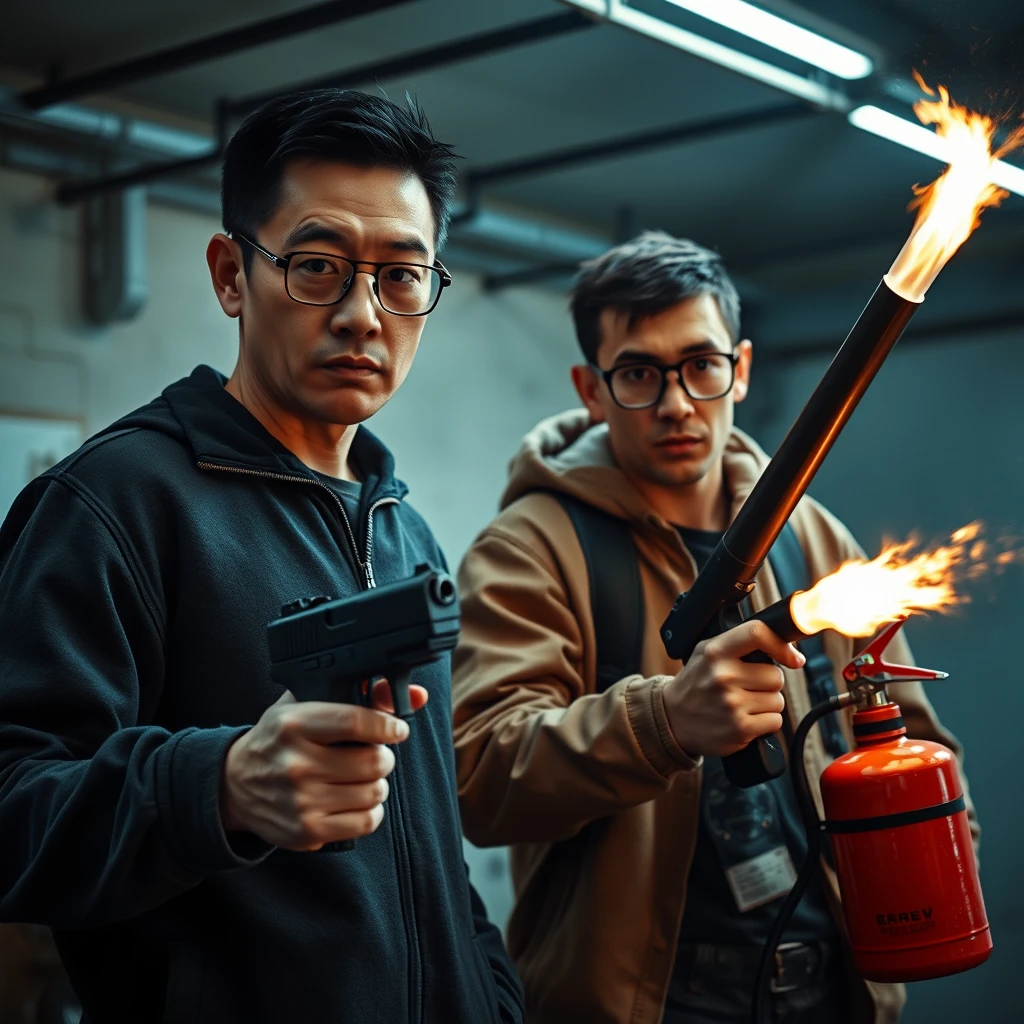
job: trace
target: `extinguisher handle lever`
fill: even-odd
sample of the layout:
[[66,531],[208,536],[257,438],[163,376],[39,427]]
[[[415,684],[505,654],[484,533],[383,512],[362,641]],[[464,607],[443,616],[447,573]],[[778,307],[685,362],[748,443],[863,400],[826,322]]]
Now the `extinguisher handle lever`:
[[882,656],[888,645],[902,627],[907,617],[903,616],[886,626],[843,670],[843,674],[848,683],[854,683],[861,679],[875,681],[879,685],[896,682],[914,682],[948,679],[948,673],[919,667],[896,664],[885,661]]

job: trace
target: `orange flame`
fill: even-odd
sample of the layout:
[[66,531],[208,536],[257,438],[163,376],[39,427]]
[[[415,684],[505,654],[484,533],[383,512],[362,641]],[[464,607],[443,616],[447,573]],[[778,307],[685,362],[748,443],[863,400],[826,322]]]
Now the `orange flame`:
[[[914,537],[900,543],[887,545],[876,559],[849,561],[807,591],[795,594],[789,607],[794,623],[805,633],[812,634],[831,628],[850,637],[869,637],[885,624],[899,617],[931,611],[944,612],[970,599],[957,591],[957,584],[978,577],[991,569],[998,572],[1018,560],[1021,553],[1019,548],[1008,548],[990,555],[995,545],[982,538],[982,523],[974,522],[955,531],[948,542],[931,550],[919,550],[920,542]],[[1013,542],[1004,539],[999,546]]]
[[[951,101],[947,89],[939,85],[939,100],[918,100],[913,109],[923,124],[935,124],[937,134],[945,140],[951,157],[946,171],[928,186],[914,186],[915,199],[909,206],[919,212],[910,236],[885,279],[891,289],[910,301],[920,302],[942,268],[978,225],[983,209],[999,204],[1009,194],[992,183],[994,162],[1024,141],[1024,133],[1019,129],[1011,134],[1006,143],[995,152],[992,148],[996,127],[992,118],[971,111]],[[928,95],[936,95],[914,71],[918,83]]]

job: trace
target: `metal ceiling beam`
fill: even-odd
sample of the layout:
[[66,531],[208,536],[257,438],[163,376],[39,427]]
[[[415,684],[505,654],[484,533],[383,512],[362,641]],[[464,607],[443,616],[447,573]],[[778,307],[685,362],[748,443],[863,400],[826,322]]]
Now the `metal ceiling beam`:
[[595,143],[584,144],[537,156],[515,160],[470,171],[467,178],[470,188],[550,171],[627,153],[631,154],[645,150],[778,124],[819,115],[821,111],[801,102],[797,102],[694,121],[649,130]]
[[109,91],[137,81],[150,78],[315,29],[405,3],[411,0],[331,0],[313,6],[128,60],[111,66],[53,82],[21,93],[19,99],[31,111],[96,93]]
[[[579,12],[571,11],[476,35],[439,46],[416,51],[383,61],[369,64],[325,78],[288,85],[263,94],[223,102],[220,107],[222,119],[231,114],[245,114],[273,97],[302,89],[331,87],[344,88],[415,72],[429,70],[463,60],[554,37],[595,25],[594,21]],[[207,155],[180,160],[150,164],[118,174],[81,182],[67,182],[58,188],[57,197],[61,203],[72,203],[88,197],[200,169],[218,163],[223,153],[219,145]]]
[[229,102],[228,108],[232,113],[245,114],[283,92],[313,88],[347,88],[365,83],[431,69],[521,45],[537,42],[596,25],[594,20],[576,11],[569,11],[469,37],[450,43],[417,51],[390,59]]

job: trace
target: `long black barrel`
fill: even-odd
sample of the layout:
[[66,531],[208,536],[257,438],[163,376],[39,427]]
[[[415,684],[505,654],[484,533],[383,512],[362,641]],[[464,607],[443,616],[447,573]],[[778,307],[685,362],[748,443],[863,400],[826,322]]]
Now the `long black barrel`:
[[679,596],[660,631],[669,657],[686,661],[701,640],[720,631],[716,623],[723,607],[737,603],[752,590],[755,576],[784,525],[884,361],[919,305],[896,294],[881,282],[819,384],[690,591]]
[[[686,662],[701,639],[721,633],[737,622],[737,605],[753,588],[757,572],[789,517],[893,346],[919,305],[896,294],[882,280],[824,376],[689,592],[679,595],[660,632],[668,655]],[[726,775],[735,786],[750,787],[777,777],[785,770],[785,759],[778,736],[763,736],[739,751],[722,759]],[[755,653],[748,660],[765,658]]]

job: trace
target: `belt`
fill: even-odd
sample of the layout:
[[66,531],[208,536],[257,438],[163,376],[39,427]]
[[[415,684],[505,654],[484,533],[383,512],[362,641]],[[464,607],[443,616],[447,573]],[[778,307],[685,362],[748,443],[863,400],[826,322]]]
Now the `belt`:
[[[702,988],[704,982],[712,982],[717,985],[732,985],[752,992],[763,949],[756,946],[722,945],[707,943],[685,943],[680,945],[678,955],[685,967],[688,985],[692,991]],[[807,943],[792,942],[780,944],[776,951],[774,967],[769,986],[773,993],[785,993],[821,984],[837,960],[835,947],[828,943]]]

